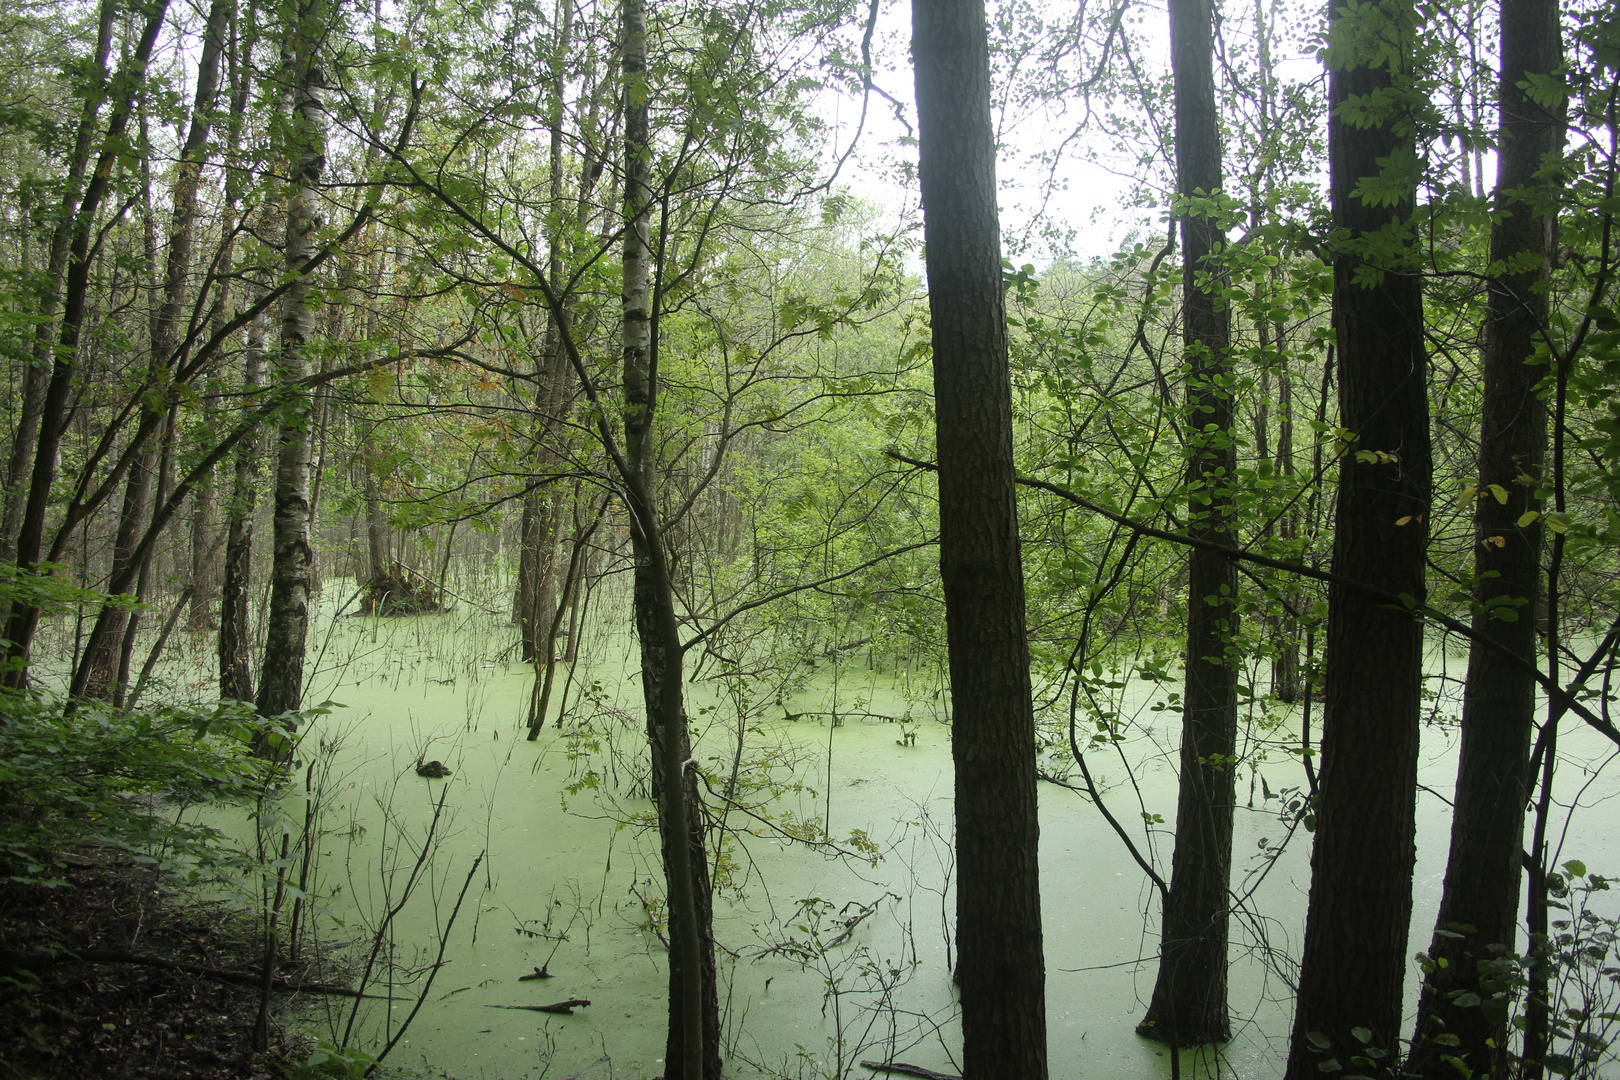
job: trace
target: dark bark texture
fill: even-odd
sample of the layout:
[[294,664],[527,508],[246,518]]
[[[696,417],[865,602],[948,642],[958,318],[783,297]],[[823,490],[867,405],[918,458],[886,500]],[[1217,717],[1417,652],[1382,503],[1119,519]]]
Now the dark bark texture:
[[1047,1074],[1043,941],[1039,887],[1035,746],[1012,450],[1011,399],[1007,352],[985,7],[981,0],[917,0],[913,5],[913,36],[936,409],[941,575],[945,599],[953,717],[959,964],[965,1078],[1044,1078]]
[[[1484,385],[1475,523],[1476,599],[1513,617],[1477,614],[1473,630],[1533,664],[1537,649],[1536,610],[1541,591],[1542,522],[1518,525],[1521,515],[1542,509],[1535,493],[1541,481],[1546,443],[1546,412],[1534,390],[1548,369],[1532,362],[1548,310],[1547,287],[1555,218],[1537,203],[1550,193],[1536,174],[1563,145],[1562,116],[1530,100],[1519,86],[1531,74],[1554,74],[1562,61],[1558,6],[1551,0],[1506,0],[1502,5],[1499,168],[1490,262],[1513,269],[1491,280],[1482,363]],[[1471,651],[1464,692],[1458,779],[1447,869],[1430,957],[1439,965],[1428,977],[1420,1004],[1413,1066],[1429,1078],[1457,1075],[1446,1054],[1501,1076],[1507,1063],[1505,954],[1516,951],[1530,745],[1536,707],[1536,680],[1477,644]],[[1463,994],[1478,994],[1485,1006],[1458,1004]],[[1448,1047],[1431,1041],[1448,1033],[1460,1041]],[[1495,497],[1491,484],[1509,493],[1505,501]]]
[[[1339,474],[1332,569],[1343,579],[1368,583],[1423,603],[1431,468],[1421,285],[1400,226],[1413,214],[1412,191],[1374,206],[1351,193],[1360,181],[1381,176],[1384,162],[1412,161],[1413,147],[1399,103],[1409,90],[1405,64],[1415,23],[1410,7],[1395,4],[1334,9],[1330,26],[1330,173],[1336,244],[1333,308],[1339,360],[1340,425],[1345,430]],[[1327,679],[1312,880],[1287,1080],[1317,1078],[1324,1060],[1358,1072],[1351,1059],[1369,1045],[1385,1054],[1397,1053],[1411,911],[1422,666],[1422,624],[1417,617],[1336,583],[1329,588]],[[1346,102],[1372,95],[1397,103],[1358,127],[1345,112]],[[1365,1045],[1351,1033],[1357,1027],[1372,1031]]]
[[[1170,883],[1163,909],[1159,970],[1149,1008],[1138,1033],[1181,1048],[1230,1038],[1227,993],[1228,902],[1235,789],[1238,668],[1226,652],[1236,629],[1236,564],[1216,553],[1196,549],[1190,554],[1185,692],[1175,842]],[[1230,548],[1237,545],[1230,519],[1235,455],[1232,439],[1233,401],[1225,378],[1229,371],[1229,320],[1216,264],[1221,240],[1219,225],[1204,209],[1188,208],[1182,215],[1184,364],[1187,369],[1189,534]],[[1223,184],[1219,124],[1213,73],[1212,13],[1206,0],[1171,0],[1169,9],[1176,108],[1177,190],[1182,198],[1213,195]]]

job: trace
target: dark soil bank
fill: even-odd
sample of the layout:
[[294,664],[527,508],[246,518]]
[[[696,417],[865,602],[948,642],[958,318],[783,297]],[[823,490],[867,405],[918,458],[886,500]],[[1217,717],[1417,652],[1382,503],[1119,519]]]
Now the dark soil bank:
[[188,902],[159,888],[152,875],[139,869],[90,866],[67,871],[67,885],[48,886],[0,881],[0,1077],[81,1080],[124,1078],[265,1078],[282,1076],[285,1035],[272,1027],[269,1053],[253,1054],[248,1050],[258,1009],[257,991],[188,971],[167,970],[139,963],[89,963],[42,959],[42,954],[120,953],[242,973],[257,968],[258,945],[248,922],[224,904]]

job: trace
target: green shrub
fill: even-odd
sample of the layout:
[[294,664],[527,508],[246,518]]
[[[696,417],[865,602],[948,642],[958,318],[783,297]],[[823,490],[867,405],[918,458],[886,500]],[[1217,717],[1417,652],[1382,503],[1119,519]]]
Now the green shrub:
[[193,875],[233,858],[217,829],[187,819],[187,811],[201,804],[253,796],[273,779],[271,764],[249,752],[255,736],[281,737],[245,705],[230,702],[212,710],[165,707],[126,711],[95,701],[79,701],[71,713],[54,697],[10,694],[0,697],[0,875],[15,880],[51,881],[64,864],[63,856],[78,847],[110,848],[161,868],[187,867]]

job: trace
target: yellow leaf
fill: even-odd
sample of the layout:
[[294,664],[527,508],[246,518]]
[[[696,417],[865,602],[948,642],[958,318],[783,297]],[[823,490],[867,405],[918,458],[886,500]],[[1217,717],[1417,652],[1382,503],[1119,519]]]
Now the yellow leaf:
[[1505,505],[1509,502],[1510,495],[1509,491],[1503,486],[1496,484],[1490,484],[1488,489],[1501,505]]
[[1505,548],[1506,544],[1505,538],[1500,535],[1494,535],[1485,538],[1482,542],[1482,546],[1494,546],[1498,548]]
[[388,401],[392,393],[394,382],[393,372],[387,366],[379,366],[371,369],[367,374],[368,391],[373,401],[380,404]]
[[1407,515],[1398,519],[1395,523],[1398,526],[1404,526],[1410,523],[1413,519],[1413,515]]
[[1525,528],[1540,518],[1540,513],[1536,511],[1530,511],[1520,516],[1516,523],[1518,528]]
[[1461,505],[1467,505],[1470,500],[1477,494],[1478,488],[1473,485],[1463,487],[1459,501]]

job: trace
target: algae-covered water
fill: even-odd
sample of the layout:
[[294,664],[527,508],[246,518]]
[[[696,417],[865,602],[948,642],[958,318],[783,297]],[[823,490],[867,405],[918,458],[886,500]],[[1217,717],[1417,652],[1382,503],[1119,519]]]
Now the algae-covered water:
[[[645,791],[646,755],[624,598],[600,596],[582,660],[567,683],[564,718],[531,743],[523,738],[533,671],[511,657],[512,629],[496,611],[469,603],[450,613],[406,619],[321,618],[312,645],[309,701],[341,702],[315,732],[327,752],[306,754],[327,778],[315,880],[320,937],[362,955],[380,939],[372,989],[395,1000],[368,1003],[354,1030],[379,1046],[417,1009],[388,1061],[458,1077],[639,1077],[661,1075],[666,1003],[660,874]],[[912,672],[870,671],[860,655],[825,663],[794,689],[697,673],[688,704],[702,733],[697,751],[722,789],[736,776],[716,919],[728,1076],[868,1076],[860,1060],[891,1059],[956,1073],[951,973],[952,874],[949,728],[932,685]],[[1052,1076],[1168,1077],[1164,1048],[1133,1035],[1155,975],[1157,902],[1143,872],[1088,798],[1056,782],[1041,786],[1042,867]],[[1234,887],[1243,899],[1232,933],[1233,1040],[1213,1064],[1228,1076],[1280,1076],[1308,887],[1309,838],[1284,807],[1305,780],[1297,755],[1298,715],[1283,716],[1253,746],[1239,775]],[[1132,683],[1119,691],[1131,736],[1087,758],[1110,808],[1166,874],[1175,814],[1175,709],[1153,710],[1160,687]],[[1610,747],[1571,726],[1564,741],[1558,843],[1596,870],[1620,870]],[[1436,722],[1425,733],[1413,953],[1427,946],[1443,873],[1455,759],[1455,727]],[[344,1030],[348,1004],[327,1000],[311,1023],[318,1035]],[[590,1001],[566,1017],[520,1009],[571,999]],[[1056,780],[1081,781],[1058,751],[1045,763]],[[832,846],[792,840],[825,818]],[[448,779],[419,778],[417,761],[443,761]],[[1460,676],[1462,662],[1437,650],[1434,664]],[[551,978],[518,981],[542,967]]]

